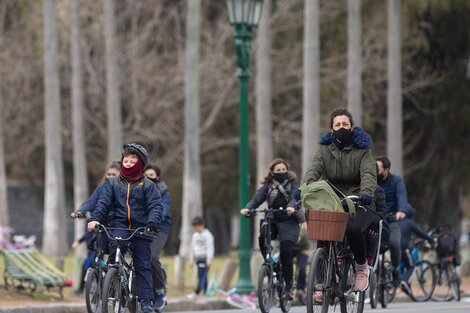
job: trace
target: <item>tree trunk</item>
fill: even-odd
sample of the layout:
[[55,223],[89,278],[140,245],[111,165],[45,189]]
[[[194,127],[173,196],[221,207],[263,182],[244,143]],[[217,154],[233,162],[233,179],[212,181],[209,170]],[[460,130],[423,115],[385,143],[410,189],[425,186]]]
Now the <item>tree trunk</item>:
[[401,4],[400,0],[388,0],[388,84],[387,107],[387,154],[392,164],[394,173],[401,176],[403,175],[403,125],[402,102],[401,71],[401,51],[400,32],[401,28],[400,24]]
[[44,229],[43,238],[43,250],[46,255],[58,258],[65,257],[67,251],[67,247],[65,209],[65,194],[62,157],[61,116],[58,63],[57,31],[56,27],[55,0],[43,0],[44,31],[44,67],[45,121],[45,156],[46,160],[45,177]]
[[[80,51],[80,32],[79,5],[78,1],[69,1],[71,36],[71,61],[72,65],[71,82],[72,126],[73,152],[73,171],[74,209],[78,210],[88,197],[88,186],[86,156],[83,124],[84,120],[83,113],[83,75]],[[87,249],[86,245],[82,245],[75,250],[74,267],[74,281],[79,281],[81,273],[80,266],[86,257]],[[85,220],[76,220],[74,224],[74,239],[77,240],[83,236],[85,232]]]
[[302,173],[305,173],[313,158],[317,145],[316,143],[320,135],[320,56],[320,27],[319,0],[305,1],[305,10],[304,21],[305,25],[304,46],[304,77],[303,114],[302,151]]
[[188,1],[186,50],[185,91],[185,131],[184,154],[182,216],[182,227],[181,231],[179,255],[187,258],[189,254],[190,244],[192,232],[192,219],[196,216],[202,216],[201,168],[200,159],[200,140],[199,135],[200,129],[199,120],[200,122],[199,77],[199,61],[200,29],[200,12],[201,0]]
[[347,65],[347,88],[348,96],[347,94],[348,109],[352,114],[355,125],[362,126],[362,76],[361,61],[362,57],[361,38],[361,0],[348,0],[348,45],[347,58],[348,56]]
[[[4,107],[3,90],[3,61],[0,65],[0,124],[2,127],[0,130],[0,225],[6,226],[9,225],[9,213],[7,191],[7,181],[5,164],[4,147],[4,132],[3,127],[4,123],[3,112]],[[0,48],[4,48],[4,42],[3,38],[4,34],[4,26],[6,10],[6,6],[5,2],[2,2],[0,10]]]
[[119,77],[116,42],[115,27],[115,5],[114,0],[104,0],[104,27],[106,58],[106,76],[107,96],[106,100],[107,110],[107,126],[108,148],[108,163],[114,160],[120,159],[120,157],[122,146],[122,127],[121,106]]

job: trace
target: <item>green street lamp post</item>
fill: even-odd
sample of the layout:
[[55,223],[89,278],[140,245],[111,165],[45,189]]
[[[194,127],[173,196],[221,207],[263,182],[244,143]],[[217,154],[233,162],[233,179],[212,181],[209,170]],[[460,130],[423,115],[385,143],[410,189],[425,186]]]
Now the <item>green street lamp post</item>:
[[[227,4],[230,23],[235,29],[235,46],[237,54],[237,64],[239,68],[236,74],[239,78],[240,82],[240,98],[239,135],[240,139],[239,148],[239,207],[243,208],[249,200],[249,132],[248,117],[249,113],[248,96],[248,81],[250,74],[249,70],[252,38],[252,29],[257,26],[261,16],[262,0],[226,0]],[[251,281],[250,265],[251,245],[251,238],[250,221],[241,216],[240,221],[239,262],[239,280],[236,287],[238,292],[242,294],[247,294],[252,291],[254,287]]]

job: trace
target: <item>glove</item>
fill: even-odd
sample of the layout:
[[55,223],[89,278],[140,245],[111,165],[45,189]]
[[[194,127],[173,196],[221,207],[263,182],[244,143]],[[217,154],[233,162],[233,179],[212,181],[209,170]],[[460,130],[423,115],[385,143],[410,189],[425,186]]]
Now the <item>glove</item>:
[[300,201],[301,197],[301,191],[302,190],[298,189],[294,192],[294,198],[296,201]]
[[147,223],[145,227],[147,232],[151,232],[155,233],[158,232],[157,224],[149,222],[151,223]]
[[366,205],[370,205],[372,202],[372,197],[370,195],[364,194],[360,196],[359,201],[361,204]]

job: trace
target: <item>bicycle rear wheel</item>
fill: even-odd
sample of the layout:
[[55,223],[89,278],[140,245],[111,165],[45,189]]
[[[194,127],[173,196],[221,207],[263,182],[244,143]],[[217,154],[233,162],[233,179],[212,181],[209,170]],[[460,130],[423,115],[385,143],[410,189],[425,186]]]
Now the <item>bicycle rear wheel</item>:
[[90,313],[98,313],[100,308],[101,302],[101,280],[99,276],[100,274],[96,268],[90,267],[86,275],[85,288],[85,297],[87,312]]
[[394,298],[396,293],[396,289],[392,283],[393,280],[392,275],[392,267],[389,261],[384,261],[381,270],[381,275],[379,287],[380,293],[380,300],[382,308],[387,308],[388,304],[392,302]]
[[436,269],[437,277],[437,281],[435,289],[432,296],[432,300],[439,301],[450,301],[454,299],[457,301],[460,301],[460,280],[454,268],[452,269],[452,265],[447,264],[446,263],[442,269],[439,264],[435,264],[434,268]]
[[369,283],[369,295],[371,308],[373,309],[377,308],[378,303],[379,287],[380,267],[379,265],[376,270],[377,271],[370,270]]
[[259,273],[257,294],[259,303],[260,310],[264,313],[268,313],[273,305],[274,297],[273,274],[270,267],[264,263],[260,269]]
[[354,290],[356,277],[353,265],[350,259],[344,259],[340,269],[342,273],[342,277],[340,283],[340,289],[344,296],[340,300],[340,305],[341,313],[362,313],[364,309],[365,293],[364,291],[360,292]]
[[122,289],[120,280],[120,276],[116,268],[110,268],[106,274],[103,286],[102,297],[102,308],[101,313],[119,313],[124,312],[125,300],[124,298],[123,300]]
[[327,313],[331,297],[331,289],[328,289],[328,284],[327,280],[329,268],[328,254],[324,247],[317,247],[312,260],[308,276],[307,289],[307,313]]
[[430,299],[434,291],[436,284],[436,274],[434,266],[430,262],[425,260],[420,260],[416,265],[415,271],[413,275],[412,280],[410,284],[410,289],[411,291],[410,296],[413,301],[420,302],[426,301]]

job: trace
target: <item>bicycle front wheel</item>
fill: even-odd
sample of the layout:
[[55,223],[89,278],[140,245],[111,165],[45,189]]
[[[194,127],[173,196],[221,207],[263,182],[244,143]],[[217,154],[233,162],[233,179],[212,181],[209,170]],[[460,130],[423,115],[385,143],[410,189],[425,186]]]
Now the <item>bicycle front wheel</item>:
[[340,300],[340,305],[341,313],[362,313],[364,309],[365,293],[364,291],[360,292],[354,290],[356,277],[355,271],[353,267],[352,260],[345,259],[340,267],[342,275],[340,283],[340,290],[344,296]]
[[257,294],[259,303],[260,310],[264,313],[268,313],[273,305],[274,297],[274,293],[273,276],[271,268],[267,264],[263,264],[259,271],[258,286]]
[[86,276],[85,285],[85,297],[87,312],[90,313],[98,313],[100,308],[101,302],[101,280],[99,276],[100,275],[99,271],[95,268],[91,267],[88,271]]
[[369,290],[370,304],[372,309],[376,308],[378,304],[379,287],[380,267],[379,265],[375,271],[371,269],[370,271],[369,282]]
[[413,301],[420,302],[426,301],[430,299],[434,291],[436,284],[436,274],[434,266],[428,261],[422,260],[417,263],[410,286],[411,291],[410,296]]
[[[328,254],[324,247],[317,247],[314,254],[310,267],[307,285],[307,313],[327,313],[331,297],[331,289],[328,288],[328,277],[333,274],[328,275],[329,267]],[[332,271],[332,266],[330,268]]]
[[125,301],[123,298],[119,272],[116,268],[110,268],[106,274],[103,286],[102,299],[102,309],[101,313],[121,313],[124,311]]

